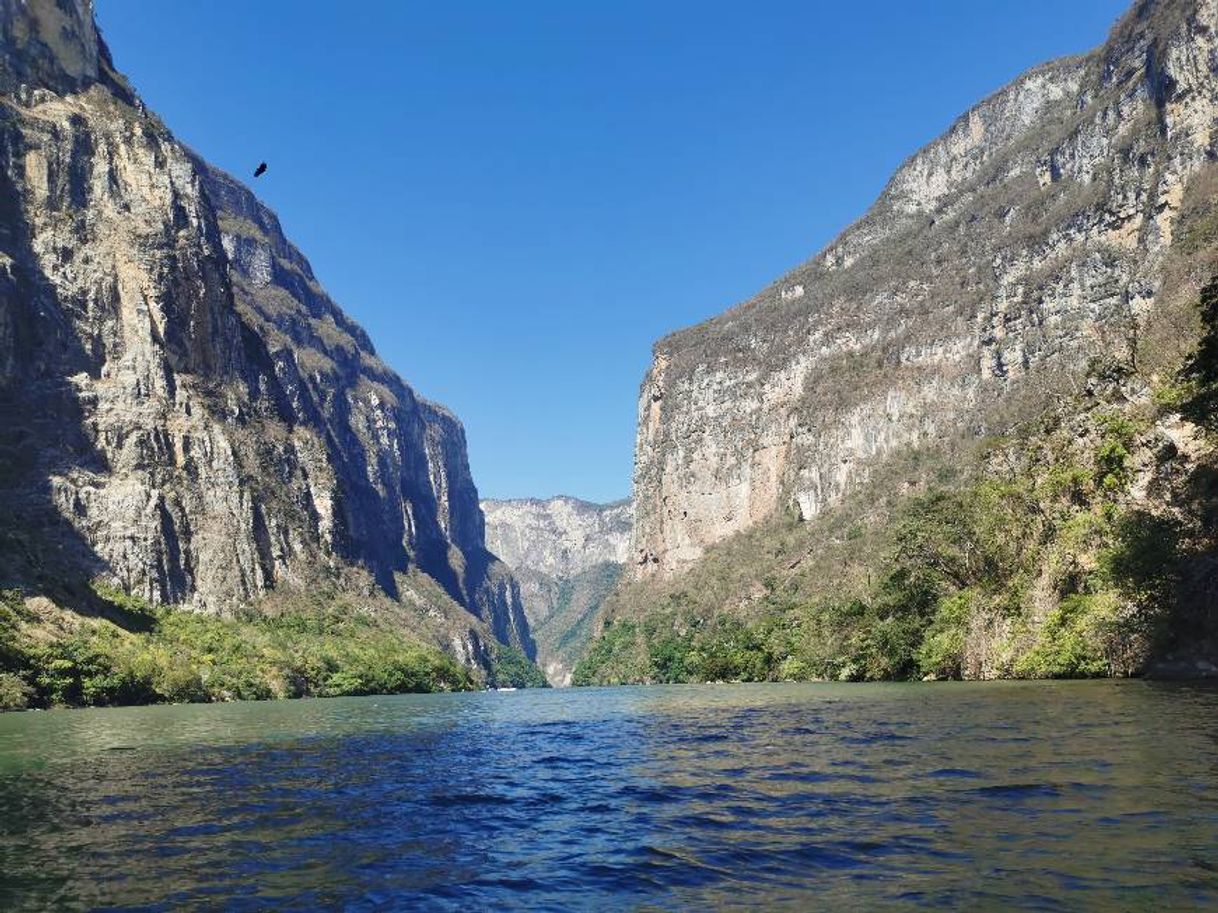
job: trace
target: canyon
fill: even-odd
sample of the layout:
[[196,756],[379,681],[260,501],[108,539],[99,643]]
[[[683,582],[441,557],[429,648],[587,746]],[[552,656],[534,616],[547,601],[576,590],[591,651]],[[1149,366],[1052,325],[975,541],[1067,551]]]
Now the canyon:
[[1209,430],[1213,279],[1218,273],[1218,146],[1218,6],[1208,0],[1138,0],[1094,52],[1038,65],[962,114],[943,135],[909,157],[866,213],[819,253],[722,315],[659,339],[638,396],[631,556],[620,586],[605,602],[596,637],[573,679],[583,684],[629,681],[1049,677],[1172,671],[1209,675],[1218,669],[1213,472],[1215,450]]
[[575,662],[581,657],[593,632],[593,622],[603,602],[618,581],[629,552],[632,509],[629,500],[599,505],[569,497],[560,496],[546,499],[484,500],[481,505],[485,516],[488,547],[508,565],[519,584],[524,609],[538,649],[538,661],[552,686],[568,686]]

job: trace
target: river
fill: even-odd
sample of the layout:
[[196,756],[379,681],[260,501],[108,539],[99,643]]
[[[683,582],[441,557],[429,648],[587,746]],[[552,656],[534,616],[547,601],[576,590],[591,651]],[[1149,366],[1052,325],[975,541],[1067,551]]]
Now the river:
[[0,909],[227,909],[827,910],[903,908],[1171,909],[1218,908],[1218,690],[1193,685],[1110,682],[679,686],[434,695],[48,712],[0,715]]

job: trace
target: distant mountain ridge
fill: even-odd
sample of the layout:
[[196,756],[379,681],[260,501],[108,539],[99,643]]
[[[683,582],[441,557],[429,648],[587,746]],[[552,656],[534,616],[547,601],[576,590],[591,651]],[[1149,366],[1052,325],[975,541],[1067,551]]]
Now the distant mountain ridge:
[[481,505],[486,518],[487,546],[508,565],[519,582],[525,611],[538,646],[538,660],[552,685],[569,685],[571,672],[593,630],[591,622],[602,602],[616,583],[629,551],[632,508],[629,500],[597,504],[566,496],[544,499],[484,500]]

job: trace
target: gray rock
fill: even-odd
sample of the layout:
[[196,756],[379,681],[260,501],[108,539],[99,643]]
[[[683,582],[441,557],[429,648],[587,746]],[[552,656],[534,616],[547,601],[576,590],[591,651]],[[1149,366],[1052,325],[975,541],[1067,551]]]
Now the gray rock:
[[488,547],[508,564],[518,580],[527,618],[538,645],[538,660],[552,686],[568,686],[574,666],[591,637],[593,617],[616,582],[628,554],[632,512],[629,500],[600,505],[561,495],[550,499],[486,500],[481,503],[486,518]]
[[1038,66],[974,107],[897,171],[872,209],[822,251],[750,299],[720,316],[660,340],[640,393],[634,483],[635,517],[631,563],[634,577],[669,576],[700,558],[707,547],[785,508],[809,519],[865,484],[885,459],[920,446],[935,448],[1007,428],[1012,413],[1062,391],[1075,391],[1090,359],[1098,355],[1129,361],[1139,322],[1157,303],[1165,262],[1189,181],[1212,162],[1218,98],[1218,6],[1208,0],[1139,1],[1102,47],[1089,54]]
[[[5,96],[0,111],[0,514],[0,579],[70,594],[76,581],[99,578],[152,601],[223,613],[278,589],[307,589],[321,581],[375,588],[397,598],[407,573],[422,570],[504,642],[534,653],[516,582],[485,545],[483,517],[469,470],[462,424],[447,410],[420,397],[379,359],[369,339],[322,290],[304,256],[283,236],[277,219],[249,190],[184,148],[115,75],[84,0],[0,0],[0,84]],[[475,632],[454,649],[474,657],[481,651]]]

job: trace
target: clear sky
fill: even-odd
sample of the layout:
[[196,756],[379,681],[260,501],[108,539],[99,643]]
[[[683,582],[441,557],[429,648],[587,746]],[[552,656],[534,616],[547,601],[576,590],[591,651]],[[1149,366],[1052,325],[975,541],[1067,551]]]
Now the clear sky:
[[1098,45],[1127,0],[865,0],[825,3],[808,0],[478,0],[305,2],[301,0],[97,0],[99,21],[117,64],[176,134],[212,162],[246,179],[262,158],[271,169],[255,186],[340,305],[367,328],[382,357],[422,394],[450,406],[465,422],[474,477],[484,497],[546,496],[559,493],[606,501],[629,494],[637,392],[656,338],[727,309],[815,252],[868,206],[903,159],[944,130],[957,115],[1031,65]]

